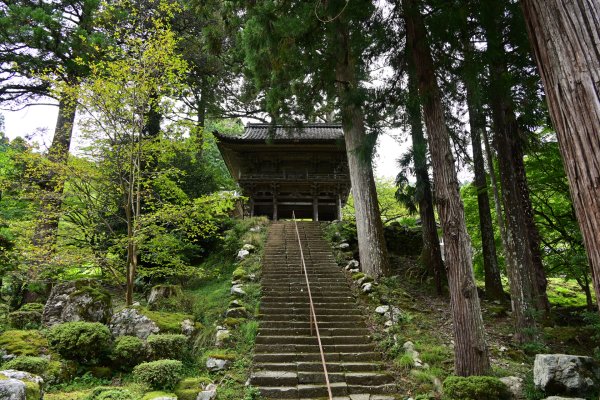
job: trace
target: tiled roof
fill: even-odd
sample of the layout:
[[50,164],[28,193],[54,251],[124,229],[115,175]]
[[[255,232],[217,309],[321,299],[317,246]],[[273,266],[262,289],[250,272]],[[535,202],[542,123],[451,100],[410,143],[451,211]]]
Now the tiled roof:
[[243,135],[237,137],[218,134],[222,138],[243,141],[325,141],[341,139],[344,135],[340,124],[326,124],[313,123],[309,124],[304,124],[301,128],[294,126],[285,126],[279,125],[274,127],[269,124],[248,124]]

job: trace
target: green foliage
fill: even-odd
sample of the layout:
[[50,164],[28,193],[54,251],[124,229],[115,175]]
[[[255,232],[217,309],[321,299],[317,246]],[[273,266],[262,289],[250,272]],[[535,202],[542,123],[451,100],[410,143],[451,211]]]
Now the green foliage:
[[86,364],[93,364],[109,353],[112,338],[110,332],[106,326],[95,322],[66,322],[53,327],[48,331],[47,336],[50,347],[66,359],[73,360]]
[[101,386],[106,386],[110,384],[110,380],[102,378],[98,378],[94,376],[88,371],[83,375],[74,377],[64,382],[53,385],[50,389],[53,391],[62,391],[69,392],[90,389]]
[[45,337],[39,331],[33,330],[10,330],[0,334],[0,348],[5,350],[10,354],[14,354],[20,356],[38,356],[45,353],[48,347],[48,343]]
[[146,339],[151,352],[151,356],[156,360],[161,359],[175,359],[179,360],[184,359],[188,351],[187,336],[180,334],[160,334],[156,335],[151,335]]
[[135,400],[134,396],[133,396],[129,390],[117,387],[111,386],[105,387],[101,386],[94,389],[92,391],[89,395],[84,398],[84,400]]
[[41,313],[43,312],[44,308],[44,304],[38,303],[26,303],[18,310],[21,311],[35,311]]
[[482,399],[491,400],[505,400],[509,395],[505,384],[501,382],[498,378],[487,376],[471,376],[467,377],[449,376],[444,380],[443,387],[444,393],[443,400],[478,400]]
[[195,400],[198,394],[204,387],[212,382],[209,378],[203,377],[197,378],[186,378],[180,381],[175,388],[174,392],[177,396],[178,400]]
[[2,369],[12,369],[29,372],[41,376],[45,373],[49,366],[50,361],[42,357],[26,356],[19,356],[7,362],[2,365]]
[[136,380],[137,381],[148,385],[154,389],[173,389],[183,376],[183,364],[177,360],[158,360],[137,365],[133,370],[133,375]]
[[8,316],[9,322],[11,326],[16,329],[37,329],[41,326],[42,314],[38,311],[23,311],[19,310],[11,313]]
[[175,393],[171,393],[160,391],[154,391],[152,392],[146,393],[142,398],[142,400],[151,400],[159,398],[170,397],[176,397]]
[[124,370],[128,370],[140,362],[146,360],[147,356],[148,356],[146,346],[144,341],[134,336],[121,336],[116,339],[112,352],[111,357],[115,365]]

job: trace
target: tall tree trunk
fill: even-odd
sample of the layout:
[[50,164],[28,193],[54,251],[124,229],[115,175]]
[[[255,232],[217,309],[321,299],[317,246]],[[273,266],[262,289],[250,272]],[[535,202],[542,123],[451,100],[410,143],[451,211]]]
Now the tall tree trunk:
[[409,84],[409,98],[407,106],[407,111],[411,129],[412,147],[416,179],[416,199],[419,205],[419,212],[421,220],[423,239],[423,248],[421,259],[430,274],[434,277],[437,293],[442,295],[443,285],[446,280],[446,272],[442,258],[435,217],[432,192],[427,163],[427,143],[423,131],[421,109],[421,104],[418,92],[416,73],[411,61],[409,60],[408,74]]
[[600,40],[598,30],[600,23],[600,4],[595,0],[566,1],[556,0],[521,0],[531,43],[546,92],[551,117],[557,133],[560,148],[569,180],[570,189],[591,267],[596,300],[600,311],[600,225],[600,142],[598,138],[600,131]]
[[508,240],[504,220],[504,216],[499,190],[499,185],[496,178],[496,174],[494,166],[493,155],[490,144],[489,136],[486,129],[482,130],[484,147],[486,154],[487,162],[494,200],[495,209],[497,217],[497,221],[501,237],[503,248],[506,249]]
[[412,60],[417,69],[418,83],[422,101],[433,167],[437,204],[444,235],[445,251],[453,320],[455,347],[455,373],[462,376],[487,374],[490,368],[488,348],[485,339],[485,335],[479,300],[472,267],[470,241],[466,228],[463,205],[460,196],[454,160],[431,55],[426,36],[425,26],[419,10],[419,0],[404,0],[404,16],[406,21],[407,45],[411,50]]
[[489,200],[488,187],[481,143],[481,134],[485,127],[485,119],[482,108],[481,97],[481,91],[479,85],[479,77],[476,69],[472,46],[469,35],[463,33],[463,49],[464,55],[463,78],[465,84],[470,127],[470,135],[473,152],[474,176],[474,184],[477,190],[478,205],[485,279],[485,293],[489,299],[504,300],[504,294],[497,257],[493,226]]
[[43,192],[41,202],[41,217],[37,224],[33,241],[34,245],[44,249],[47,257],[53,251],[53,247],[56,242],[58,226],[60,214],[64,184],[66,178],[64,169],[68,161],[69,151],[71,141],[76,110],[76,99],[72,98],[69,94],[65,94],[59,101],[59,110],[52,143],[48,150],[47,158],[52,164],[52,170],[47,175],[45,180],[41,186]]
[[516,337],[517,341],[530,341],[535,339],[535,311],[547,309],[541,304],[545,291],[545,278],[540,282],[540,270],[543,277],[543,267],[535,263],[541,261],[541,257],[535,257],[535,251],[539,251],[539,244],[534,243],[532,230],[536,226],[529,219],[533,218],[528,191],[526,181],[520,132],[513,106],[511,88],[508,79],[509,74],[505,62],[505,52],[499,24],[497,19],[504,11],[504,5],[500,3],[481,12],[481,21],[486,34],[490,74],[489,79],[489,100],[492,112],[494,131],[493,141],[498,157],[500,179],[502,187],[502,199],[505,213],[507,241],[505,250],[507,270],[509,280]]
[[382,276],[389,275],[389,264],[375,184],[372,167],[372,146],[367,137],[364,124],[364,116],[361,106],[357,101],[358,84],[355,74],[355,68],[349,44],[349,31],[347,23],[338,19],[337,33],[339,46],[338,51],[338,59],[335,71],[341,108],[341,113],[353,195],[356,213],[356,220],[361,270],[377,279]]

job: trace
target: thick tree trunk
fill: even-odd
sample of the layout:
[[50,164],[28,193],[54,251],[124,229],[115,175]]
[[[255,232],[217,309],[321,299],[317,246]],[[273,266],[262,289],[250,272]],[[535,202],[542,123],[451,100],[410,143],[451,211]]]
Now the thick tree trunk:
[[467,104],[469,113],[470,133],[473,154],[474,174],[474,184],[477,189],[478,206],[485,278],[485,292],[487,297],[491,299],[502,300],[504,296],[497,256],[488,192],[488,186],[481,142],[481,134],[485,127],[485,122],[481,102],[481,93],[478,81],[478,75],[473,58],[473,49],[469,37],[465,36],[463,43],[464,56],[463,77],[466,89]]
[[34,245],[45,249],[44,253],[51,253],[54,245],[56,241],[62,203],[62,198],[66,176],[64,170],[68,160],[69,152],[71,141],[76,110],[76,100],[67,95],[59,101],[59,110],[52,143],[48,151],[48,159],[52,164],[52,170],[47,174],[46,179],[41,185],[42,190],[41,207],[41,217],[36,227],[33,241]]
[[418,92],[416,72],[409,59],[409,100],[407,106],[407,111],[411,129],[412,147],[416,180],[416,196],[419,206],[423,238],[423,248],[421,259],[430,274],[434,277],[437,293],[442,294],[443,286],[447,279],[444,264],[442,258],[435,217],[432,192],[427,163],[427,143],[423,131],[421,111],[421,104]]
[[509,281],[516,337],[517,341],[530,341],[535,339],[535,310],[546,310],[545,291],[546,282],[539,254],[539,243],[534,239],[539,239],[533,218],[525,174],[520,132],[513,106],[509,75],[504,59],[505,53],[500,27],[497,18],[504,10],[502,4],[496,4],[497,10],[482,12],[482,24],[485,30],[488,46],[487,51],[490,73],[489,101],[491,106],[494,131],[493,142],[498,156],[499,172],[502,189],[502,198],[506,221],[506,245],[505,251],[507,271]]
[[339,48],[338,60],[335,73],[338,87],[338,95],[340,100],[342,120],[351,182],[356,214],[356,220],[361,270],[377,279],[390,273],[389,268],[387,250],[383,233],[383,225],[381,219],[371,161],[372,146],[367,139],[364,123],[364,116],[360,104],[357,104],[356,94],[359,90],[349,45],[349,33],[347,24],[342,21],[338,21],[338,38]]
[[598,30],[600,23],[600,4],[595,0],[564,1],[556,0],[522,0],[521,2],[532,46],[546,92],[551,117],[558,136],[558,140],[570,185],[570,189],[593,274],[593,284],[596,294],[596,300],[600,310],[600,144],[599,136],[600,132],[600,36]]
[[470,240],[467,233],[463,206],[460,196],[453,155],[430,51],[426,39],[425,27],[420,13],[418,0],[404,0],[404,15],[406,22],[407,44],[410,48],[413,62],[417,69],[418,83],[422,101],[433,167],[438,211],[444,233],[445,250],[453,321],[455,348],[455,373],[462,376],[487,374],[490,368],[489,358],[479,300],[472,267]]

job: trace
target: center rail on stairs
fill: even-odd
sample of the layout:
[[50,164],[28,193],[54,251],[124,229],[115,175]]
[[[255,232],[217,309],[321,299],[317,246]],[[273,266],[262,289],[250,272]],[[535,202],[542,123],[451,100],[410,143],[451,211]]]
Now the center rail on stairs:
[[310,320],[311,336],[313,333],[313,323],[314,325],[314,329],[316,333],[321,359],[326,384],[329,398],[329,400],[333,400],[333,397],[326,364],[325,357],[321,340],[319,328],[314,306],[306,265],[302,248],[302,244],[299,233],[294,211],[293,210],[292,215],[300,252],[301,263],[306,282],[307,291],[309,299],[310,311]]

